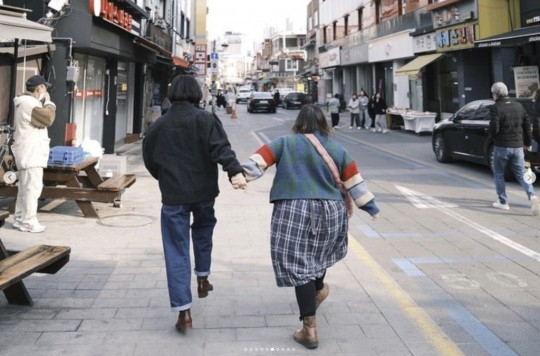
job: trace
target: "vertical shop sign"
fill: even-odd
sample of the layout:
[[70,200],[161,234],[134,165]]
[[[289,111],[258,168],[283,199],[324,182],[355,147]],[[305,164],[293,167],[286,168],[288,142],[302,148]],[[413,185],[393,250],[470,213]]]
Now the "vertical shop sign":
[[522,66],[518,67],[513,67],[516,92],[516,97],[533,97],[540,86],[539,77],[538,66]]

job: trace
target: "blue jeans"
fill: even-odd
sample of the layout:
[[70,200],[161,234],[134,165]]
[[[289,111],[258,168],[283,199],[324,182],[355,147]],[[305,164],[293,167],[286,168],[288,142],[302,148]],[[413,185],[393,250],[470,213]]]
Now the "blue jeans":
[[[214,212],[214,199],[197,203],[182,205],[163,205],[161,213],[161,227],[170,302],[173,311],[179,311],[191,308],[192,297],[191,290],[190,232],[193,243],[193,251],[195,263],[194,275],[207,277],[210,273],[213,231],[217,221]],[[190,219],[193,213],[193,222],[190,227]]]
[[502,147],[495,146],[494,149],[494,163],[493,161],[494,180],[498,197],[500,203],[505,204],[508,202],[505,186],[504,172],[505,172],[507,164],[509,164],[516,178],[526,193],[529,200],[535,195],[534,190],[532,185],[525,182],[523,178],[524,172],[524,152],[523,147],[516,148]]

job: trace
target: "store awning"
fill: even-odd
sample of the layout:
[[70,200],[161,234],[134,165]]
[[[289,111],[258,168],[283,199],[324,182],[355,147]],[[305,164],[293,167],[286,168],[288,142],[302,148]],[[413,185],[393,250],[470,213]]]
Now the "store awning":
[[510,46],[512,47],[522,45],[527,43],[538,42],[540,41],[540,26],[533,26],[521,28],[483,39],[475,41],[475,45],[479,48],[498,47]]
[[405,65],[395,71],[396,76],[403,76],[407,75],[410,76],[414,76],[418,74],[421,69],[439,58],[444,54],[440,53],[431,54],[419,56],[414,59]]
[[179,67],[183,69],[185,69],[189,68],[189,62],[186,60],[182,58],[177,56],[174,56],[172,57],[174,65]]
[[[18,51],[18,59],[22,58],[40,55],[44,53],[48,53],[50,51],[55,51],[56,47],[54,44],[46,44],[48,45],[25,46]],[[4,53],[13,54],[14,50],[13,47],[0,47],[0,53]]]
[[19,13],[8,11],[3,11],[0,15],[0,39],[5,40],[12,40],[16,39],[23,40],[30,40],[50,43],[52,41],[51,34],[52,28],[26,19],[24,13]]

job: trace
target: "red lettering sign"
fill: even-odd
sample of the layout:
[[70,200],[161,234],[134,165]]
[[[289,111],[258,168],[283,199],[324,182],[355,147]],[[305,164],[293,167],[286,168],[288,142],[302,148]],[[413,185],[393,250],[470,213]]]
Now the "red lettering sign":
[[132,31],[133,14],[132,16],[131,10],[125,9],[118,5],[116,0],[89,0],[89,8],[92,15],[100,17],[110,22],[112,22],[125,29],[128,31]]

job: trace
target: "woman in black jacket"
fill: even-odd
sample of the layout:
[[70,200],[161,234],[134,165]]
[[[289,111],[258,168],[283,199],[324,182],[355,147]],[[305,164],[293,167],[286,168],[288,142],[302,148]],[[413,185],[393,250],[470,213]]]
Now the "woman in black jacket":
[[202,91],[196,79],[189,75],[179,75],[173,79],[169,98],[172,104],[169,110],[152,124],[143,142],[143,158],[145,166],[152,176],[158,180],[162,198],[161,227],[170,302],[173,311],[180,312],[176,328],[183,332],[192,326],[190,309],[192,303],[191,286],[190,235],[193,245],[195,266],[194,270],[198,284],[197,290],[199,298],[205,298],[213,288],[207,279],[210,273],[213,231],[216,224],[214,209],[215,198],[219,195],[218,182],[218,164],[226,171],[234,186],[245,187],[246,182],[243,175],[243,169],[232,149],[225,131],[217,116],[198,107],[199,103],[202,98]]
[[375,117],[375,126],[377,132],[387,133],[388,129],[387,130],[387,125],[386,114],[387,106],[384,100],[379,92],[375,94],[374,104],[373,102]]

